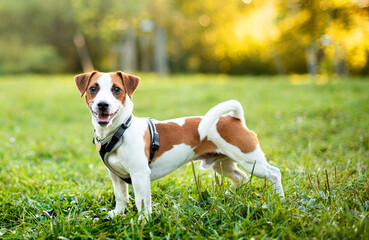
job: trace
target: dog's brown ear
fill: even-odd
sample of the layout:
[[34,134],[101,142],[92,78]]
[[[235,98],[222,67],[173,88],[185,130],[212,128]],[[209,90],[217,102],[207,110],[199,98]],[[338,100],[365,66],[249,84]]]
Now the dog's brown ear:
[[96,71],[92,71],[94,72],[80,74],[75,76],[74,79],[79,91],[80,91],[81,97],[83,96],[87,89],[87,88],[92,76],[96,73],[98,72]]
[[119,71],[118,71],[115,73],[119,75],[117,76],[120,76],[123,82],[123,86],[124,86],[126,92],[131,99],[133,94],[133,93],[137,88],[139,84],[140,78],[136,76]]

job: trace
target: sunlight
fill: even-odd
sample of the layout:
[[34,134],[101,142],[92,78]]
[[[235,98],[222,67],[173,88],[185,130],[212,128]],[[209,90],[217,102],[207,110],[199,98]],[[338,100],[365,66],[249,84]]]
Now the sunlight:
[[241,0],[246,4],[250,4],[252,0]]

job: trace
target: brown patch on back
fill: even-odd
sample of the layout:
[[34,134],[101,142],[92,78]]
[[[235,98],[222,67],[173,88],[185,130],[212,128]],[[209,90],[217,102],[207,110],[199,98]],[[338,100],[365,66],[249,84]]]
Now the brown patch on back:
[[237,119],[230,116],[222,116],[219,120],[217,124],[217,130],[220,135],[226,142],[235,146],[239,148],[241,152],[246,153],[253,152],[256,148],[258,141],[256,134],[252,131],[245,128],[242,124],[241,120]]
[[[155,154],[153,161],[157,158],[174,147],[174,145],[184,144],[188,145],[194,149],[195,154],[207,153],[214,152],[217,148],[214,143],[210,141],[206,138],[200,142],[200,137],[198,131],[198,126],[202,118],[187,118],[182,126],[181,126],[174,122],[162,123],[155,124],[159,137],[160,148]],[[148,137],[150,138],[150,134]]]
[[[206,136],[205,139],[200,142],[199,140],[197,141],[198,147],[197,146],[194,150],[195,154],[197,154],[213,152],[217,149],[216,145],[211,141],[208,140]],[[197,124],[196,129],[197,137],[199,138],[198,130],[198,126]]]

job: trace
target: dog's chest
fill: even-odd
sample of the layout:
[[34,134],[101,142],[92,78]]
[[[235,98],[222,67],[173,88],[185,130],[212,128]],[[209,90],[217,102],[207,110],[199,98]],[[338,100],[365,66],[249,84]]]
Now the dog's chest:
[[106,161],[108,161],[108,162],[112,168],[121,174],[125,175],[129,175],[127,163],[124,162],[121,157],[119,157],[118,153],[114,153],[110,154]]

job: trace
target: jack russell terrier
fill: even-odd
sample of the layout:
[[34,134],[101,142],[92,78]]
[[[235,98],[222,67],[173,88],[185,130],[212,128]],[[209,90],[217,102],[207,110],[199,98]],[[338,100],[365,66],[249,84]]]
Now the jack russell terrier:
[[221,103],[210,109],[205,116],[197,117],[186,117],[163,121],[154,121],[150,119],[132,116],[133,107],[132,96],[138,86],[140,78],[123,72],[107,73],[94,71],[75,76],[75,82],[82,97],[85,93],[86,103],[92,115],[92,122],[95,132],[93,141],[102,160],[107,167],[113,184],[116,201],[116,208],[108,213],[110,217],[122,215],[129,200],[127,183],[132,184],[134,189],[136,205],[141,217],[142,212],[146,218],[152,211],[150,182],[163,177],[192,160],[203,160],[203,167],[212,167],[215,171],[231,179],[234,185],[239,185],[247,178],[246,174],[237,167],[237,163],[246,171],[260,178],[265,178],[271,182],[275,191],[280,197],[284,196],[281,180],[281,174],[279,169],[269,165],[260,147],[256,134],[246,127],[243,109],[239,102],[232,100]]

